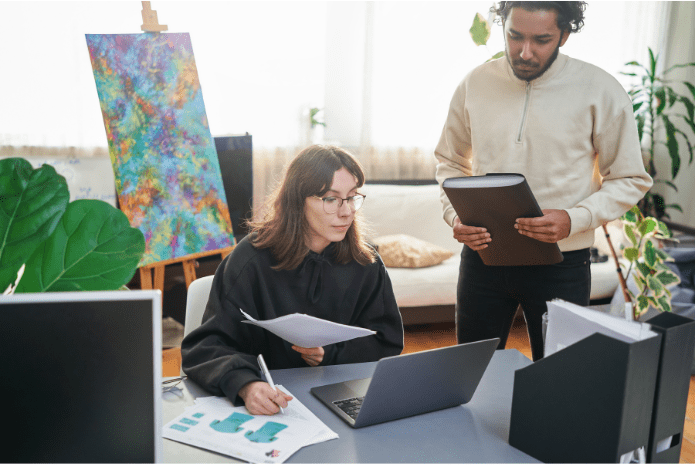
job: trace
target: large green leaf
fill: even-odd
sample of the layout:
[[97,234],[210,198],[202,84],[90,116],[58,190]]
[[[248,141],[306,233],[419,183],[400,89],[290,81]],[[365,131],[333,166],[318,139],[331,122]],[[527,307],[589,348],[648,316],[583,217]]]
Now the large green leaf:
[[655,231],[658,225],[657,220],[651,217],[648,217],[638,224],[638,228],[639,234],[643,237]]
[[676,136],[676,128],[666,115],[661,115],[666,133],[666,143],[671,161],[671,176],[673,180],[676,177],[679,171],[680,165],[679,145]]
[[124,213],[103,201],[86,199],[71,202],[52,236],[30,257],[25,274],[16,292],[35,292],[89,290],[115,290],[128,282],[133,275],[144,252],[145,246],[144,235],[137,229],[131,227]]
[[692,83],[685,81],[682,83],[688,88],[692,95],[694,100],[695,100],[695,85],[692,84]]
[[644,133],[644,130],[646,122],[646,114],[642,113],[640,114],[635,115],[635,118],[637,123],[638,135],[639,141],[642,141]]
[[14,282],[18,270],[29,258],[36,248],[52,234],[64,212],[69,201],[69,192],[65,178],[59,175],[51,165],[45,165],[35,170],[28,161],[20,158],[0,159],[0,288],[5,289],[9,283]]
[[664,292],[665,288],[664,287],[658,279],[653,276],[648,276],[647,279],[647,283],[649,287],[654,293],[656,296],[660,296]]
[[650,58],[650,62],[649,75],[652,80],[656,77],[656,67],[658,59],[658,54],[656,57],[654,54],[651,48],[648,48]]
[[658,304],[658,309],[663,312],[671,312],[672,310],[670,299],[666,296],[662,296],[657,299]]
[[[677,128],[676,129],[677,133],[682,135],[686,143],[688,149],[689,157],[689,164],[691,164],[693,160],[694,153],[693,151],[693,147],[689,140],[688,135],[684,132]],[[695,122],[692,122],[682,115],[676,115],[683,119],[687,124],[693,125],[693,130],[695,133]]]
[[637,222],[639,219],[640,212],[638,206],[634,206],[624,214],[621,219],[624,221],[628,222],[633,224]]
[[485,61],[488,62],[505,56],[505,52],[504,51],[500,51],[495,54],[490,58],[487,60]]
[[680,96],[679,100],[681,101],[686,108],[687,116],[688,114],[688,119],[692,121],[695,117],[695,106],[691,100],[684,96]]
[[695,66],[695,62],[691,62],[693,63],[689,63],[677,64],[672,66],[663,73],[664,75],[675,69],[688,67]]
[[650,275],[651,273],[651,269],[648,265],[643,262],[637,262],[636,265],[636,270],[640,275],[645,277]]
[[486,44],[491,34],[491,28],[488,22],[480,13],[476,13],[473,23],[469,31],[474,43],[479,46]]
[[654,267],[657,261],[657,257],[656,250],[651,240],[647,240],[644,245],[643,252],[643,256],[647,265],[651,268],[655,268]]
[[657,100],[656,115],[661,115],[666,106],[667,102],[666,97],[666,92],[664,87],[660,86],[655,89],[654,95]]
[[636,261],[639,257],[639,250],[635,247],[626,247],[622,252],[624,257],[629,261],[632,262]]
[[680,279],[677,274],[669,270],[668,271],[664,270],[656,274],[655,276],[661,283],[665,287],[674,285],[680,283]]
[[637,314],[640,315],[647,311],[649,307],[649,300],[646,296],[640,295],[637,299]]
[[633,227],[634,226],[630,223],[625,222],[623,226],[624,231],[625,235],[631,243],[632,245],[637,246],[638,242],[638,240],[635,234]]

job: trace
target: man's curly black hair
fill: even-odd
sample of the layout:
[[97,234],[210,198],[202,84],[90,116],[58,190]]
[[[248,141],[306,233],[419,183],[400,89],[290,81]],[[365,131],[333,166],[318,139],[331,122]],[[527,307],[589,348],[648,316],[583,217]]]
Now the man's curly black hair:
[[553,10],[557,11],[557,25],[560,30],[575,33],[580,31],[584,24],[584,12],[586,8],[586,2],[581,1],[500,1],[498,7],[492,7],[491,11],[496,13],[498,18],[495,20],[501,23],[505,21],[512,8],[516,7],[520,7],[528,11],[547,10]]

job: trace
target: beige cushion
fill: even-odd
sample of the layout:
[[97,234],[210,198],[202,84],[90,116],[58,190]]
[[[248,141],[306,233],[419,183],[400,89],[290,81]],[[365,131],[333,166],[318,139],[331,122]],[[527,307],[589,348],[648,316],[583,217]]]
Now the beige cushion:
[[378,251],[384,263],[387,267],[410,268],[416,268],[427,267],[436,265],[453,256],[453,252],[435,245],[408,235],[399,234],[376,237],[373,241],[378,247]]

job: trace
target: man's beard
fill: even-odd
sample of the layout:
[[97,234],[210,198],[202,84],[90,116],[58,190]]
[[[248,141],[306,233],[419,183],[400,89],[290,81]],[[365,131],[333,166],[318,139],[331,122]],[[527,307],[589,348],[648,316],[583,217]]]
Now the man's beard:
[[[542,68],[538,64],[526,61],[519,58],[512,60],[505,40],[505,48],[507,60],[515,76],[522,80],[531,81],[539,77],[545,73],[558,57],[560,46],[560,40],[558,43],[555,50],[546,63]],[[532,69],[526,72],[531,72],[534,68],[538,70],[532,74],[521,75],[517,73],[516,66],[525,66]]]

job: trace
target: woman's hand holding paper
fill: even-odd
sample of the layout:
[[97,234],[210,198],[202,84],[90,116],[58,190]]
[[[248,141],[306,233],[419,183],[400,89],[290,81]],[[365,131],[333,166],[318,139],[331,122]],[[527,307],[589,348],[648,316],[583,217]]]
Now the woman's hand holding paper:
[[311,366],[316,366],[320,364],[323,359],[324,355],[324,349],[321,347],[310,348],[306,348],[300,347],[293,345],[292,349],[300,353],[302,358]]

